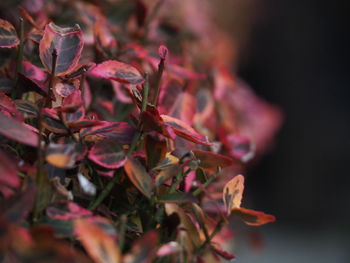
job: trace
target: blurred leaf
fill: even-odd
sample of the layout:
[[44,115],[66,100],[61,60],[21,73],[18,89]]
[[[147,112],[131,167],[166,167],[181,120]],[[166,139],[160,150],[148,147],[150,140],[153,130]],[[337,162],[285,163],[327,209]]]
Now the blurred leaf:
[[130,180],[139,191],[149,198],[152,196],[153,192],[153,183],[151,178],[139,161],[130,156],[128,156],[124,168]]
[[157,166],[152,169],[155,170],[162,170],[169,167],[170,166],[174,165],[179,163],[179,159],[175,156],[169,153],[167,153],[165,157],[161,163]]
[[17,46],[20,42],[20,40],[18,39],[16,31],[12,24],[5,20],[1,19],[0,20],[0,48],[12,48]]
[[40,53],[40,58],[43,65],[44,65],[48,72],[52,72],[52,55],[54,50],[58,51],[57,52],[57,61],[55,73],[57,76],[61,76],[67,74],[74,69],[79,61],[83,47],[83,37],[82,32],[78,24],[73,27],[63,28],[58,26],[51,22],[45,26],[43,38],[41,39],[39,47]]
[[75,203],[74,202],[66,201],[57,201],[47,206],[46,211],[47,216],[53,219],[60,220],[68,220],[77,218],[81,217],[92,216],[92,212],[86,209],[81,207]]
[[38,143],[38,135],[30,127],[32,127],[11,118],[6,117],[4,114],[0,113],[0,134],[10,139],[33,147],[37,147]]
[[138,70],[132,66],[128,64],[114,60],[109,60],[97,65],[96,67],[92,69],[91,74],[92,74],[98,77],[109,79],[128,84],[140,84],[144,82],[144,78]]
[[121,258],[121,254],[117,245],[114,239],[110,236],[102,229],[94,223],[89,220],[83,219],[76,219],[74,223],[75,232],[80,241],[87,252],[93,260],[97,263],[117,263],[122,262]]
[[13,158],[12,158],[7,154],[1,150],[0,151],[0,191],[5,198],[9,197],[8,196],[13,194],[20,185],[21,181],[17,173],[17,166]]
[[162,161],[163,161],[166,155],[167,151],[167,143],[165,139],[166,138],[162,138],[159,136],[154,136],[150,134],[149,134],[145,136],[144,143],[144,144],[146,155],[147,168],[151,169],[156,166]]
[[76,162],[79,158],[80,157],[85,155],[86,151],[86,145],[72,143],[66,144],[60,144],[50,143],[48,146],[46,153],[46,161],[52,165],[57,167],[60,168],[64,168],[66,169],[73,168]]
[[158,236],[157,232],[154,230],[145,234],[134,242],[133,246],[132,244],[131,252],[125,256],[124,263],[152,263],[156,254],[156,249],[158,240]]

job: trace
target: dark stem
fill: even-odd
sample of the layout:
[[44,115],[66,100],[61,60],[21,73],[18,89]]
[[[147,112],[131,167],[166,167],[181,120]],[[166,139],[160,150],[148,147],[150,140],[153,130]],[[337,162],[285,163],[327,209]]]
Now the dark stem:
[[15,82],[16,84],[12,91],[11,96],[14,100],[15,99],[17,95],[18,83],[18,73],[21,72],[23,56],[24,40],[24,22],[23,18],[20,18],[19,21],[19,31],[18,35],[20,42],[18,49],[16,60],[15,80]]
[[53,86],[55,78],[55,75],[56,67],[58,54],[57,56],[57,50],[55,49],[53,49],[52,54],[52,64],[50,77],[49,81],[48,92],[48,96],[47,96],[45,105],[46,107],[50,106],[51,102],[51,98],[53,94]]

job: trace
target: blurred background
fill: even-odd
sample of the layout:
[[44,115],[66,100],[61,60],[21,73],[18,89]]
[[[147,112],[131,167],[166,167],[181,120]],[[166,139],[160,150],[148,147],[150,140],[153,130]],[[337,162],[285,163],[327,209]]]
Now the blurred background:
[[349,14],[346,1],[286,0],[228,0],[221,3],[217,17],[217,22],[230,32],[238,47],[237,62],[238,75],[242,78],[262,97],[281,108],[284,114],[284,123],[275,141],[275,145],[248,174],[247,179],[246,191],[254,208],[276,215],[278,222],[261,228],[263,235],[263,250],[255,252],[245,245],[238,244],[237,253],[239,263],[289,262],[350,263],[350,175],[348,166],[350,162],[350,120],[349,51]]

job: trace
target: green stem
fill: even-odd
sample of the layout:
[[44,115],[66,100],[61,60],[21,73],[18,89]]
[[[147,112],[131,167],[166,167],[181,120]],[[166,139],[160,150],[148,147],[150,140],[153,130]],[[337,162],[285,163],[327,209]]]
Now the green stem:
[[[217,177],[220,174],[221,170],[221,169],[220,166],[216,173],[211,176],[202,186],[205,188],[207,188]],[[203,189],[199,188],[197,188],[192,194],[195,196],[197,196],[203,192]]]
[[173,193],[175,192],[177,187],[181,184],[182,181],[191,171],[190,167],[189,169],[188,169],[183,173],[180,171],[176,177],[176,181],[173,183],[172,184],[169,190],[169,193]]
[[17,94],[18,84],[18,74],[21,70],[23,57],[24,41],[24,22],[23,18],[20,18],[19,21],[20,22],[19,27],[19,31],[18,35],[20,42],[18,49],[16,61],[15,81],[16,84],[14,89],[12,91],[11,95],[13,99],[15,99]]
[[[113,177],[97,198],[93,202],[89,207],[90,211],[96,209],[107,196],[113,188],[116,182],[117,182],[121,175],[122,174],[118,175],[117,171],[116,171]],[[148,91],[149,87],[148,82],[148,76],[146,72],[145,77],[145,81],[143,89],[142,111],[146,110],[148,97]],[[138,142],[141,136],[142,132],[140,130],[142,129],[138,129],[134,135],[131,145],[128,151],[128,155],[132,154],[135,149]]]
[[115,171],[113,178],[111,180],[102,191],[98,197],[90,204],[88,208],[91,210],[93,210],[97,208],[107,196],[113,188],[115,184],[118,180],[120,177],[119,173],[118,175],[118,171],[119,170]]

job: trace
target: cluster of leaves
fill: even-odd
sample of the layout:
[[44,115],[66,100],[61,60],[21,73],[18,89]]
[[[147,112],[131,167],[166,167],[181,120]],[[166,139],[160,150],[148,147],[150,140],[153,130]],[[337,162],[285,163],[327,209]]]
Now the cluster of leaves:
[[[220,246],[233,236],[227,224],[233,216],[239,218],[246,224],[256,226],[274,221],[274,216],[241,207],[245,179],[241,174],[256,155],[264,151],[279,121],[276,109],[257,98],[250,89],[229,72],[227,63],[214,50],[198,49],[204,42],[199,30],[172,20],[166,15],[170,7],[162,0],[149,4],[142,1],[113,0],[98,1],[94,4],[83,1],[58,1],[34,1],[41,9],[19,8],[20,14],[15,12],[15,18],[19,19],[18,30],[9,21],[0,19],[0,207],[0,256],[4,262],[138,262],[217,262],[235,257]],[[192,18],[196,19],[196,10],[192,5]],[[75,24],[65,28],[62,23]]]

